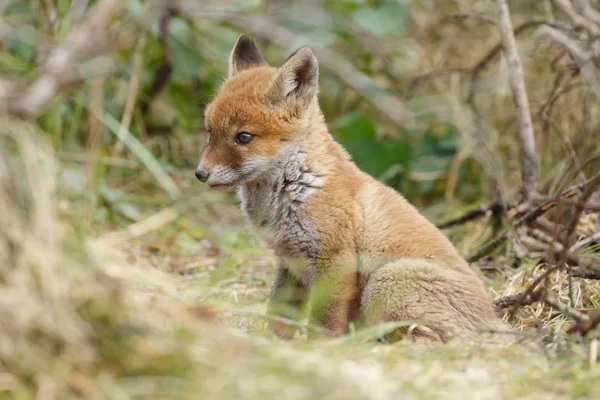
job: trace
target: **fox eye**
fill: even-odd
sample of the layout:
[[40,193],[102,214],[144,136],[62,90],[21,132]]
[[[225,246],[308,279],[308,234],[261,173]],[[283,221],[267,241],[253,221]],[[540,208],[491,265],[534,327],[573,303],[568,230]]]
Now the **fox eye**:
[[239,132],[235,138],[236,145],[237,144],[246,144],[250,143],[253,139],[254,135],[248,132]]

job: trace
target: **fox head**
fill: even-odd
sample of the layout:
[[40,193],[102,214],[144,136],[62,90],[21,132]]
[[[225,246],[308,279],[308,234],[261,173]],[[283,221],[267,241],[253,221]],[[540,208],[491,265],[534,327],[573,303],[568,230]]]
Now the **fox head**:
[[307,133],[313,120],[321,115],[318,106],[318,63],[312,49],[306,46],[299,48],[278,68],[269,67],[255,43],[247,35],[240,35],[230,55],[228,76],[214,99],[205,109],[205,127],[208,133],[208,140],[195,176],[215,189],[224,189],[245,185],[266,175],[282,161],[286,150],[298,143]]

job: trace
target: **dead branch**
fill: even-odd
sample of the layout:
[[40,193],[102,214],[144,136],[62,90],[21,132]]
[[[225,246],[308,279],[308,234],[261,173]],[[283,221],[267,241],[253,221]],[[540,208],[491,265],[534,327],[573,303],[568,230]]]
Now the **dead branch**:
[[479,206],[472,209],[459,216],[446,221],[439,224],[436,226],[440,229],[443,229],[460,224],[474,220],[484,216],[490,215],[504,211],[506,207],[502,202],[498,201],[494,201],[486,206]]
[[[544,202],[530,211],[511,225],[513,230],[525,223],[529,223],[535,220],[542,215],[555,207],[562,201],[566,199],[571,198],[584,191],[591,186],[596,188],[600,181],[600,171],[595,176],[580,184],[575,185],[565,190],[550,200]],[[473,262],[487,255],[497,248],[509,238],[509,230],[504,230],[501,234],[487,243],[479,249],[464,258],[469,262]],[[579,202],[584,208],[587,198],[583,203]]]
[[[476,101],[476,97],[479,77],[491,61],[493,61],[500,53],[502,49],[502,43],[500,42],[494,46],[476,63],[470,68],[471,74],[469,87],[467,96],[465,101],[471,111],[473,127],[473,137],[475,138],[477,147],[483,151],[485,155],[485,159],[491,160],[493,164],[500,165],[500,163],[488,147],[486,141],[483,136],[484,126],[484,119]],[[544,19],[532,19],[522,23],[513,30],[513,35],[517,36],[526,31],[527,29],[541,25],[545,25],[552,26],[558,29],[568,29],[568,26],[556,21],[551,21]]]
[[560,311],[564,315],[570,317],[575,320],[579,322],[589,322],[590,320],[589,316],[574,308],[561,303],[553,294],[548,291],[543,290],[540,296],[544,302],[546,304]]
[[595,36],[600,34],[600,28],[599,28],[577,12],[569,0],[554,0],[554,2],[560,10],[568,16],[572,21],[575,25],[576,28],[583,28],[591,34]]
[[446,18],[451,19],[459,20],[472,19],[485,24],[490,24],[495,25],[496,21],[492,18],[478,13],[470,12],[458,12],[449,14]]
[[589,0],[574,0],[573,4],[577,10],[581,15],[597,25],[600,25],[600,14],[595,8],[590,5]]
[[589,61],[592,57],[590,53],[582,49],[580,45],[563,32],[549,26],[542,26],[537,33],[538,36],[547,36],[555,42],[559,44],[567,50],[571,56],[575,59],[580,63],[584,63]]
[[575,267],[571,268],[571,276],[574,277],[591,280],[600,280],[600,267],[595,267],[587,266],[585,267]]
[[171,51],[171,47],[169,41],[169,27],[173,16],[177,15],[177,11],[173,10],[167,9],[160,21],[160,40],[163,47],[164,57],[163,61],[155,71],[153,80],[148,93],[140,103],[140,108],[142,115],[146,115],[150,105],[154,99],[162,90],[168,82],[173,69],[173,63]]
[[576,333],[580,333],[584,336],[600,324],[600,308],[596,308],[588,311],[586,313],[588,317],[588,320],[584,320],[577,323],[573,325],[568,328],[567,333],[571,334]]
[[411,93],[418,86],[423,82],[442,76],[456,74],[469,74],[472,72],[471,68],[459,68],[450,68],[438,70],[435,70],[420,74],[410,78],[405,85],[404,93]]
[[592,235],[587,238],[576,243],[568,250],[573,253],[574,253],[580,249],[585,247],[593,242],[600,242],[600,232],[596,232],[596,233]]
[[[476,81],[481,73],[487,66],[502,50],[502,41],[493,46],[476,64],[471,67],[472,75],[471,84],[467,100],[467,103],[476,93]],[[519,24],[513,31],[513,36],[515,37],[526,31],[528,28],[537,27],[541,25],[548,26],[560,30],[570,30],[569,26],[558,21],[552,21],[545,19],[532,19]]]
[[515,39],[511,20],[508,5],[506,0],[498,0],[498,25],[501,35],[509,72],[509,80],[515,103],[519,111],[519,128],[522,156],[522,175],[525,198],[530,198],[537,193],[537,183],[539,176],[535,146],[535,139],[531,117],[529,103],[524,80],[524,75],[522,63],[518,53],[518,48]]
[[517,304],[521,307],[535,303],[537,300],[534,298],[529,297],[528,299],[524,299],[523,292],[512,295],[505,296],[495,300],[493,304],[496,312],[499,313],[503,311],[508,308],[513,307]]
[[[537,286],[547,278],[552,273],[561,269],[566,265],[565,263],[570,255],[568,243],[571,243],[573,233],[575,229],[577,222],[586,202],[600,183],[600,172],[593,177],[582,184],[571,188],[560,194],[564,196],[569,194],[572,198],[577,192],[584,191],[577,204],[572,221],[568,228],[567,240],[567,244],[563,244],[563,249],[560,257],[557,263],[548,269],[531,283],[518,297],[510,300],[505,299],[498,304],[513,304],[510,313],[511,317],[515,313],[517,309],[523,305],[526,301],[539,298],[535,293]],[[523,221],[542,211],[536,211],[539,209],[535,209],[515,223],[514,227],[518,226],[519,222]],[[542,206],[554,208],[558,201],[552,202],[545,202]],[[545,300],[549,305],[552,298],[545,298]],[[573,277],[573,271],[569,268],[569,276]],[[508,237],[508,232],[505,230],[505,236]],[[556,304],[553,305],[563,312]]]
[[566,232],[563,252],[561,255],[560,262],[563,263],[566,259],[568,250],[570,249],[576,238],[576,228],[581,215],[585,209],[585,205],[591,196],[600,185],[600,173],[597,173],[596,175],[588,180],[586,185],[582,188],[583,192],[577,203],[575,205],[575,209],[569,225]]
[[[77,66],[78,62],[84,59],[101,53],[106,44],[102,39],[105,35],[102,32],[110,19],[124,4],[118,0],[103,0],[97,4],[89,18],[74,29],[68,36],[65,44],[51,52],[42,68],[42,73],[21,91],[0,91],[0,113],[5,113],[21,117],[37,117],[45,107],[64,87],[81,79]],[[112,68],[111,64],[95,62],[95,71],[106,73]]]

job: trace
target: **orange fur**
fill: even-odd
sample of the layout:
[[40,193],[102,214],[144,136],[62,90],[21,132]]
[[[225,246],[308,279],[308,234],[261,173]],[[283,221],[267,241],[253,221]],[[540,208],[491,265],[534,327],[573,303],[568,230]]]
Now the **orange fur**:
[[[371,324],[395,320],[416,320],[443,340],[453,336],[467,337],[489,324],[498,323],[482,283],[446,237],[399,194],[361,171],[329,133],[318,104],[318,67],[313,52],[307,47],[300,48],[279,68],[269,67],[252,41],[242,34],[232,52],[228,77],[216,97],[206,110],[205,119],[210,138],[199,167],[211,174],[206,183],[217,188],[238,187],[242,203],[242,210],[262,232],[280,260],[278,274],[273,290],[270,312],[289,317],[299,316],[288,309],[301,309],[309,292],[313,293],[310,321],[338,334],[345,333],[350,322]],[[274,322],[273,329],[282,336],[290,337],[294,330]],[[239,131],[254,134],[252,141],[246,144],[235,142]]]

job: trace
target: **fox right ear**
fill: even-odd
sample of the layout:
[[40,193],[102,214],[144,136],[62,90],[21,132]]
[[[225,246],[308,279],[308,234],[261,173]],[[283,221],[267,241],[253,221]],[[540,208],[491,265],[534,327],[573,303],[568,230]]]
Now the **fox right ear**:
[[231,77],[240,72],[240,71],[267,64],[255,43],[249,36],[242,34],[238,39],[233,49],[230,54],[229,61],[229,71],[228,76]]
[[310,104],[318,93],[318,62],[312,49],[307,46],[303,46],[290,56],[282,66],[277,71],[272,79],[267,92],[267,97],[271,99],[274,103],[280,102],[291,97],[305,104]]

